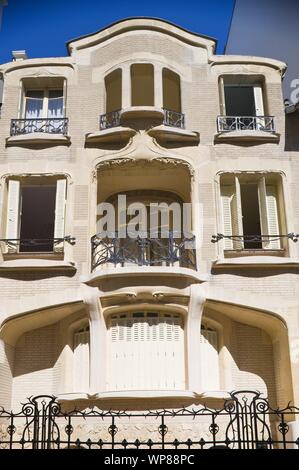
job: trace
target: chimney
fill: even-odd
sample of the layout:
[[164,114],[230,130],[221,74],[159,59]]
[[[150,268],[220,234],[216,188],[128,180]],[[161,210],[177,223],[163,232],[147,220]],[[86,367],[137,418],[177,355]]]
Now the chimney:
[[12,51],[13,62],[14,61],[21,61],[27,59],[27,54],[25,50],[20,50],[16,51]]

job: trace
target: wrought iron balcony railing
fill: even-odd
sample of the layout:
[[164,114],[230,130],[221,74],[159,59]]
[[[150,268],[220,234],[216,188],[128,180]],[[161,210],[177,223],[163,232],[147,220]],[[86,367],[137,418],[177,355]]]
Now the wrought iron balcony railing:
[[121,120],[121,110],[117,110],[115,111],[100,115],[100,130],[103,130],[115,127],[120,126]]
[[177,266],[196,269],[195,246],[195,238],[193,235],[187,236],[183,236],[174,232],[170,232],[168,238],[151,238],[147,236],[134,238],[120,238],[117,233],[108,234],[96,234],[91,239],[91,248],[92,270],[100,266],[109,264],[115,266],[126,266],[132,264],[143,266]]
[[[115,127],[120,126],[121,122],[121,114],[122,110],[117,110],[115,111],[100,115],[100,130],[103,130]],[[184,114],[171,110],[163,109],[164,115],[163,124],[167,126],[175,127],[180,128],[185,128],[185,118]]]
[[163,124],[167,126],[170,126],[179,128],[184,129],[185,127],[185,115],[182,113],[167,109],[164,108],[164,117]]
[[274,116],[217,116],[217,126],[218,132],[244,131],[256,131],[271,132],[275,132],[275,126],[274,122],[275,120]]
[[34,133],[56,134],[67,135],[68,129],[68,118],[47,118],[43,119],[37,118],[39,119],[12,119],[11,124],[10,135],[13,136]]
[[246,243],[250,244],[250,243],[254,244],[259,243],[267,243],[273,241],[280,240],[286,238],[292,240],[293,242],[297,242],[299,238],[299,234],[294,233],[273,235],[226,235],[219,233],[216,235],[212,235],[211,243],[216,243],[223,239],[228,239],[234,241]]
[[71,243],[69,244],[74,245],[76,241],[76,238],[70,236],[66,236],[62,238],[54,238],[20,239],[0,239],[0,242],[4,244],[5,247],[5,251],[10,252],[39,252],[52,252],[55,248],[57,246],[64,242]]
[[10,411],[0,407],[1,430],[0,437],[0,449],[116,449],[137,449],[158,450],[162,453],[164,449],[183,450],[199,450],[219,448],[236,449],[299,449],[299,438],[298,431],[291,431],[289,423],[299,418],[299,408],[290,404],[283,408],[271,407],[268,399],[262,397],[258,391],[237,391],[230,394],[221,407],[216,409],[202,405],[185,408],[142,411],[102,410],[95,406],[88,407],[88,403],[72,410],[66,410],[54,396],[44,395],[29,398],[22,406],[19,412]]

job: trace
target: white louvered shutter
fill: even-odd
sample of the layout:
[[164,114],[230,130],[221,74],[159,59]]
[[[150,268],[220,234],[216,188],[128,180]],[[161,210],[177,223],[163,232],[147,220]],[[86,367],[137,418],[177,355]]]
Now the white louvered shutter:
[[74,371],[73,380],[73,392],[87,392],[89,389],[89,337],[90,339],[89,330],[89,326],[78,331],[74,335],[74,364],[73,373]]
[[225,88],[223,77],[220,77],[219,82],[219,87],[220,105],[220,114],[224,116],[226,115],[225,97],[225,91],[224,86]]
[[[227,236],[232,236],[232,221],[231,206],[231,202],[234,192],[234,185],[228,186],[222,186],[221,191],[222,206],[223,226],[223,234]],[[233,240],[225,238],[224,241],[224,249],[233,249]]]
[[[272,235],[277,235],[280,233],[278,213],[277,194],[275,185],[270,185],[266,184],[266,197],[267,215],[269,234]],[[281,243],[280,238],[276,240],[270,240],[269,245],[268,244],[269,249],[281,249]]]
[[[6,239],[10,239],[10,240],[19,238],[20,218],[20,181],[13,180],[9,180],[8,185],[7,215],[6,232]],[[10,248],[9,251],[17,251],[17,245],[16,248]]]
[[185,389],[184,372],[184,338],[182,321],[181,317],[174,315],[158,315],[154,313],[140,312],[138,317],[134,317],[133,314],[117,315],[112,317],[110,323],[110,345],[108,375],[108,390],[140,390]]
[[201,358],[200,362],[201,368],[202,385],[203,391],[209,390],[214,391],[219,390],[220,386],[219,381],[219,363],[218,350],[217,331],[202,327],[201,330],[200,340],[201,352]]
[[[55,212],[54,238],[63,238],[65,234],[65,214],[66,192],[66,178],[57,180],[56,189]],[[64,243],[62,242],[54,245],[54,252],[63,252]]]
[[256,84],[253,89],[254,91],[255,107],[256,115],[259,116],[263,116],[264,114],[263,98],[262,87],[260,84]]
[[[241,196],[240,183],[238,177],[235,177],[235,192],[231,200],[232,227],[232,231],[233,235],[243,236],[242,208],[241,201]],[[233,241],[233,249],[242,249],[244,245],[242,239],[237,239]]]
[[[268,214],[267,205],[266,186],[265,179],[266,178],[262,177],[259,182],[258,187],[258,195],[259,205],[260,217],[261,229],[261,233],[263,236],[267,235],[271,235],[270,230],[270,228],[268,224]],[[270,244],[268,240],[266,238],[263,243],[263,247],[264,249],[268,249]]]

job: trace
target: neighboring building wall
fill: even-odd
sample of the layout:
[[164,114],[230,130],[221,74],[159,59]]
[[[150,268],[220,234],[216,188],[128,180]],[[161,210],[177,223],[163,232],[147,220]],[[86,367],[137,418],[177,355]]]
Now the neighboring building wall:
[[[249,3],[242,0],[235,0],[235,6],[232,18],[231,25],[225,50],[226,55],[234,54],[250,56],[272,57],[287,63],[288,67],[283,83],[284,98],[289,99],[294,87],[291,86],[292,80],[299,80],[298,53],[298,49],[299,35],[297,19],[299,14],[299,3],[295,0],[287,0],[283,2],[279,0],[251,0]],[[298,82],[294,85],[298,89]]]

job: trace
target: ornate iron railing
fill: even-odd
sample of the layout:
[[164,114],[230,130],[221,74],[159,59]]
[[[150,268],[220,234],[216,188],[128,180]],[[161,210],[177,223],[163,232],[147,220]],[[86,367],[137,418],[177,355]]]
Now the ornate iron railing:
[[[178,112],[172,111],[174,110],[163,109],[164,114],[163,125],[181,128],[185,128],[185,118],[184,114]],[[122,110],[117,110],[115,111],[100,115],[100,130],[103,130],[115,127],[120,126],[121,122],[121,114]]]
[[19,251],[24,252],[29,251],[27,252],[42,251],[53,251],[57,245],[59,245],[64,242],[71,243],[69,244],[74,245],[76,241],[76,238],[70,236],[66,236],[62,238],[52,238],[30,239],[0,239],[0,242],[3,243],[6,249],[3,251],[11,252],[15,252]]
[[117,110],[115,111],[100,115],[100,130],[103,130],[108,129],[114,127],[120,126],[121,118],[121,110]]
[[217,126],[218,132],[244,131],[250,130],[253,131],[275,132],[275,120],[274,116],[217,116]]
[[26,134],[40,132],[38,133],[58,134],[67,135],[68,129],[68,118],[47,118],[43,119],[12,119],[11,124],[10,135],[13,136]]
[[284,239],[289,239],[294,242],[298,242],[299,234],[294,233],[290,233],[285,235],[281,234],[276,235],[226,235],[219,233],[215,234],[217,235],[212,235],[211,243],[216,243],[221,240],[224,239],[246,243],[270,243],[268,242]]
[[121,411],[103,411],[93,406],[88,408],[88,402],[71,411],[65,411],[62,404],[53,396],[37,396],[24,403],[20,412],[7,411],[0,407],[0,449],[63,449],[67,448],[102,449],[159,449],[200,450],[218,447],[225,447],[229,449],[276,449],[299,448],[299,432],[289,424],[299,416],[299,408],[290,405],[281,409],[271,407],[267,398],[263,398],[259,392],[251,391],[230,392],[230,398],[224,401],[222,407],[216,410],[203,405],[173,410],[165,409],[158,411],[135,412]]
[[135,264],[141,266],[173,266],[177,264],[181,267],[196,269],[195,250],[195,239],[194,235],[184,236],[175,232],[169,232],[168,238],[151,238],[146,235],[143,237],[139,236],[136,238],[120,238],[117,232],[110,234],[96,234],[91,239],[91,249],[92,271],[99,266],[110,264],[117,266],[125,266],[131,264]]
[[180,128],[184,129],[185,127],[185,115],[182,113],[167,109],[164,108],[164,117],[163,124],[167,126],[177,127]]

